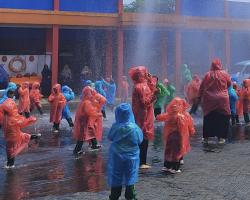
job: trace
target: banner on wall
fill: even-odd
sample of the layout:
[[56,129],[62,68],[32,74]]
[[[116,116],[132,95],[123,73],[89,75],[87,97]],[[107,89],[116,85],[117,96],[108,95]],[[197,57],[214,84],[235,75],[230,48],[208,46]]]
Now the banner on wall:
[[3,65],[5,70],[6,70],[11,77],[14,77],[18,74],[20,74],[24,75],[28,73],[30,74],[34,74],[41,75],[41,71],[42,71],[45,64],[47,64],[50,68],[51,62],[51,55],[0,55],[0,65]]

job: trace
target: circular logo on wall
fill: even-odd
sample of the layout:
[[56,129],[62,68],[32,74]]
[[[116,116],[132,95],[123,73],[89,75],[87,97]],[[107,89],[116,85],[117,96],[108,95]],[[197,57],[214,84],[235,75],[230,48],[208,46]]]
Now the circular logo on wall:
[[21,72],[26,70],[26,63],[24,59],[19,56],[15,56],[15,57],[10,60],[12,61],[10,61],[8,66],[10,71],[17,73]]
[[2,56],[2,62],[6,62],[7,60],[7,56]]
[[33,57],[35,56],[29,56],[29,61],[32,62],[33,62],[35,58]]

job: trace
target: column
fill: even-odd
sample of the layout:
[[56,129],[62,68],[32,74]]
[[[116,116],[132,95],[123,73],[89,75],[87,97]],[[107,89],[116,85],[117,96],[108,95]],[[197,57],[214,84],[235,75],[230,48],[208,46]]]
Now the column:
[[213,41],[212,33],[209,33],[208,36],[208,55],[209,63],[211,63],[215,56],[214,48]]
[[59,0],[54,0],[54,11],[59,11]]
[[108,77],[112,75],[112,71],[113,57],[112,35],[112,30],[107,30],[106,33],[106,50],[105,54],[106,52],[105,59],[105,76]]
[[225,42],[225,66],[226,69],[230,69],[231,67],[231,41],[230,32],[229,30],[225,30],[224,34]]
[[181,47],[181,34],[180,30],[176,30],[175,35],[175,68],[176,68],[175,72],[175,76],[176,90],[178,94],[181,90],[181,62],[182,64],[181,57],[182,57],[181,50],[182,50]]
[[161,68],[159,74],[160,74],[160,78],[163,79],[167,77],[167,33],[165,32],[161,32]]
[[124,66],[123,54],[124,48],[124,33],[122,28],[120,26],[118,29],[118,37],[117,35],[118,43],[118,65],[117,70],[118,92],[118,97],[120,97],[121,93],[120,95],[121,87],[121,82],[123,74]]
[[52,73],[52,85],[56,84],[58,81],[58,59],[59,43],[59,25],[53,25],[52,30],[52,65],[51,69]]

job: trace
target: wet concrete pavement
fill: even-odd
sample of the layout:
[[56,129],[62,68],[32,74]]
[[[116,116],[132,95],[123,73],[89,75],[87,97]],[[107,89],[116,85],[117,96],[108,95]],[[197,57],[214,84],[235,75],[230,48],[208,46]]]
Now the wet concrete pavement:
[[[31,199],[70,199],[101,200],[108,199],[109,191],[106,181],[106,165],[108,157],[108,153],[109,141],[107,141],[107,132],[114,119],[113,113],[108,112],[108,121],[104,122],[104,138],[102,143],[103,147],[101,151],[97,152],[90,152],[86,143],[84,147],[85,154],[80,159],[76,160],[72,154],[74,147],[74,142],[71,138],[71,130],[65,121],[63,121],[60,134],[55,136],[51,131],[51,126],[48,122],[49,115],[47,111],[42,118],[38,116],[38,123],[34,126],[29,128],[28,132],[36,133],[41,132],[42,136],[38,143],[32,143],[28,151],[22,154],[16,158],[16,168],[12,170],[0,169],[0,199],[8,200]],[[192,150],[185,158],[185,164],[182,168],[183,173],[176,175],[170,175],[161,172],[163,161],[163,151],[164,147],[161,135],[162,123],[155,123],[156,134],[155,141],[150,144],[148,160],[152,167],[149,171],[140,171],[140,178],[136,187],[138,199],[142,200],[153,199],[157,200],[176,199],[228,199],[232,200],[243,199],[250,199],[250,144],[248,140],[250,137],[250,128],[238,127],[234,128],[228,144],[224,146],[219,146],[215,144],[211,144],[207,147],[203,147],[201,143],[201,126],[202,122],[201,118],[195,117],[195,123],[197,127],[198,133],[192,140]],[[4,166],[5,162],[4,142],[1,133],[0,140],[0,167]]]

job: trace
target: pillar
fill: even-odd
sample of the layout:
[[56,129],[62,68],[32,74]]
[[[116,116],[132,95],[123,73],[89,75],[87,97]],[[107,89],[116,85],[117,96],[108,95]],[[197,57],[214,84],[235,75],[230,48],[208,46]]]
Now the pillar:
[[59,0],[54,0],[54,11],[59,11]]
[[229,11],[228,0],[224,0],[224,16],[225,18],[229,17]]
[[106,50],[105,54],[106,52],[105,59],[105,75],[106,77],[110,77],[112,75],[112,71],[113,57],[113,51],[112,40],[113,42],[112,37],[112,30],[107,30],[106,33]]
[[176,90],[178,94],[181,90],[181,62],[182,64],[181,57],[182,57],[181,52],[182,51],[181,46],[181,34],[180,30],[176,30],[175,33],[175,68],[176,68],[175,72],[175,76]]
[[181,13],[181,0],[176,0],[175,3],[176,1],[175,6],[175,13],[176,15],[180,15]]
[[231,67],[231,41],[230,32],[229,30],[225,30],[224,34],[225,42],[225,67],[226,69],[230,69]]
[[52,65],[51,69],[52,73],[52,85],[56,84],[58,81],[58,59],[59,43],[59,26],[57,25],[53,25],[52,30]]
[[159,74],[160,74],[160,78],[163,79],[167,77],[167,33],[165,32],[161,32],[161,68]]
[[215,56],[214,48],[213,41],[212,33],[209,33],[208,36],[208,56],[209,62],[207,63],[211,63]]

